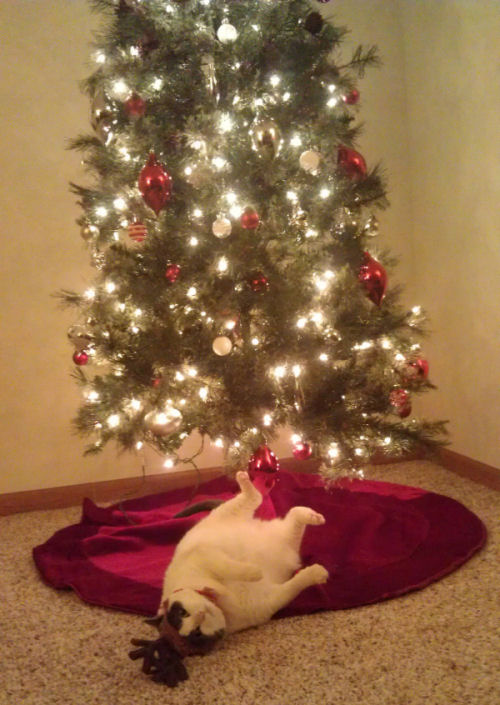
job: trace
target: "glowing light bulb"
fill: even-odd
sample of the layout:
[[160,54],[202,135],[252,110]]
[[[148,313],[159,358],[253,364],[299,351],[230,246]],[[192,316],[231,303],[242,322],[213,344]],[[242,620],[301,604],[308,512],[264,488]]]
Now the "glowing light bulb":
[[103,206],[98,206],[95,211],[96,215],[100,218],[104,218],[106,217],[108,213],[107,209]]
[[143,447],[143,443],[142,441],[138,441],[135,446],[135,447],[137,450],[141,450]]
[[332,444],[331,444],[328,450],[328,456],[333,459],[338,458],[340,453],[339,449],[338,444],[334,443]]
[[127,208],[127,204],[125,200],[121,197],[117,197],[113,202],[113,205],[116,210],[121,211],[125,210]]
[[267,413],[263,415],[263,425],[266,426],[270,426],[272,423],[272,418],[271,414]]
[[305,326],[307,322],[307,319],[303,317],[302,317],[298,319],[296,324],[299,329],[303,329]]
[[258,346],[259,344],[259,339],[257,337],[253,337],[251,340],[251,344],[254,346]]
[[279,76],[275,74],[270,77],[269,81],[273,87],[274,87],[278,86],[281,80]]
[[120,416],[117,414],[111,414],[107,419],[107,423],[110,428],[116,428],[120,423]]
[[188,376],[192,377],[196,377],[198,373],[196,368],[194,367],[189,367],[187,370],[187,372]]
[[88,288],[84,293],[85,298],[91,300],[95,298],[95,290],[92,288]]
[[208,397],[208,392],[209,394],[208,386],[207,388],[206,386],[199,389],[199,395],[202,400],[202,401],[206,401]]
[[198,218],[202,217],[203,213],[201,209],[199,208],[195,208],[193,212],[193,216],[197,218]]
[[175,379],[178,381],[183,381],[185,380],[185,376],[179,371],[177,371],[175,375]]
[[142,405],[140,401],[136,399],[132,399],[130,403],[131,408],[136,411],[138,411],[142,409]]
[[217,269],[219,273],[223,273],[227,271],[229,266],[229,264],[227,258],[223,256],[218,261],[217,265]]
[[187,296],[190,298],[195,298],[197,294],[197,289],[193,286],[194,287],[190,287],[187,292]]
[[292,367],[292,371],[295,377],[299,377],[302,371],[302,369],[300,365],[297,364]]
[[225,133],[231,131],[234,125],[234,123],[230,115],[226,113],[224,113],[221,117],[219,123],[219,128],[222,133]]
[[189,241],[189,245],[192,247],[196,247],[197,246],[199,242],[197,238],[194,236],[192,237],[191,237]]
[[305,233],[305,237],[308,238],[317,237],[318,233],[316,230],[312,229],[308,229]]
[[290,100],[291,94],[289,92],[285,92],[282,97],[282,99],[284,102],[288,102],[289,98]]
[[273,375],[278,379],[280,379],[284,377],[286,373],[286,366],[284,365],[280,365],[276,367],[275,367],[273,371]]
[[333,96],[327,101],[326,105],[329,107],[334,107],[338,102],[338,98],[334,96]]
[[292,443],[296,444],[300,442],[301,442],[301,436],[297,434],[292,434],[291,438],[292,442]]
[[298,147],[302,145],[302,141],[299,135],[294,135],[290,141],[290,145],[294,147]]
[[173,458],[169,457],[167,457],[164,462],[163,465],[166,469],[170,469],[174,467],[175,463],[175,461]]
[[105,285],[105,290],[109,293],[113,293],[116,289],[116,284],[110,281],[107,281]]
[[328,355],[325,353],[321,353],[319,356],[319,360],[323,362],[326,362],[328,359]]
[[326,188],[328,187],[323,187],[320,191],[320,193],[319,194],[322,199],[325,199],[329,197],[331,193],[330,189]]
[[223,448],[224,447],[224,443],[222,439],[221,438],[217,438],[214,442],[214,445],[219,448]]

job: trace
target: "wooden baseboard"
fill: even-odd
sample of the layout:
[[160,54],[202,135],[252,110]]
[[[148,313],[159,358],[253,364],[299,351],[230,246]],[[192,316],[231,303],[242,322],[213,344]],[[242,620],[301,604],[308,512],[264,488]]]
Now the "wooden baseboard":
[[440,464],[449,470],[461,476],[474,481],[496,491],[500,491],[500,469],[494,467],[460,454],[447,448],[440,449],[439,458]]
[[[54,509],[81,505],[84,498],[88,497],[97,503],[108,503],[194,485],[199,481],[204,482],[224,474],[223,468],[218,467],[200,469],[199,476],[194,470],[190,470],[82,484],[28,491],[24,491],[0,495],[0,516],[29,511]],[[461,455],[448,449],[442,449],[439,454],[439,462],[448,469],[488,487],[500,491],[500,470]],[[290,471],[314,473],[318,471],[319,461],[315,459],[303,461],[292,458],[280,459],[281,466]],[[400,457],[392,457],[385,455],[374,456],[371,460],[371,464],[384,464],[421,459],[422,455],[414,454]]]

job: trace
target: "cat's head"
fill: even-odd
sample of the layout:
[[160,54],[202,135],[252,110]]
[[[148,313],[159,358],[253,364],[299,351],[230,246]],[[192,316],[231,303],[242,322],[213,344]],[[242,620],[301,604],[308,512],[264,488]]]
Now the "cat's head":
[[224,634],[226,626],[226,622],[223,612],[215,603],[215,592],[208,590],[199,591],[189,588],[183,588],[174,592],[163,606],[163,625],[167,624],[176,631],[188,647],[199,653],[211,650],[215,644]]

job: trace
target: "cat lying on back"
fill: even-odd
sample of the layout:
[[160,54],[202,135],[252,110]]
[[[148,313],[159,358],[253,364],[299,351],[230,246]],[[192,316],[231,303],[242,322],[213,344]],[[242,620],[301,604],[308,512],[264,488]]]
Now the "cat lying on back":
[[194,651],[208,650],[225,634],[263,624],[307,587],[327,582],[328,573],[323,566],[316,564],[298,570],[301,565],[299,552],[305,526],[325,524],[324,517],[310,508],[298,507],[291,508],[285,518],[268,521],[254,518],[254,513],[262,501],[262,496],[252,483],[246,472],[239,472],[236,478],[242,492],[215,509],[191,529],[180,541],[165,574],[161,601],[157,616],[162,617],[163,630],[172,632]]

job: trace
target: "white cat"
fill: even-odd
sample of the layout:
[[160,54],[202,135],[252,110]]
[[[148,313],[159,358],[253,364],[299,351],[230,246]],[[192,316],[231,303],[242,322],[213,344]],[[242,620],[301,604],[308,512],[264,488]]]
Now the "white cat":
[[267,521],[254,518],[254,513],[262,501],[262,496],[252,483],[246,472],[238,472],[236,479],[242,492],[219,506],[192,528],[180,541],[165,574],[161,601],[157,616],[163,616],[163,622],[168,629],[173,628],[188,646],[207,650],[223,635],[265,623],[276,612],[285,606],[307,587],[327,582],[328,572],[323,566],[316,564],[298,570],[301,565],[299,550],[306,525],[321,525],[326,521],[322,515],[306,507],[293,507],[284,518]]

